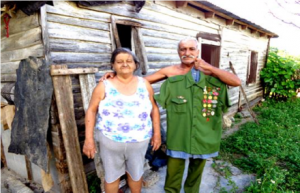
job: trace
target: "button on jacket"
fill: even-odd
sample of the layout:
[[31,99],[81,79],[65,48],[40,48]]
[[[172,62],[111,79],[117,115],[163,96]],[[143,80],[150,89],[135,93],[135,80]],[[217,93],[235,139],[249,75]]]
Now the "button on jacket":
[[[200,81],[196,83],[193,78],[190,72],[185,75],[180,75],[168,78],[162,85],[159,94],[155,95],[155,99],[167,112],[167,148],[171,150],[182,151],[191,154],[210,154],[219,151],[222,129],[222,114],[227,111],[227,109],[230,105],[226,85],[218,79],[211,76],[206,76],[201,72]],[[212,90],[212,89],[217,90],[217,94],[216,107],[209,110],[215,112],[208,116],[202,112],[207,111],[207,102],[204,98],[205,91]]]

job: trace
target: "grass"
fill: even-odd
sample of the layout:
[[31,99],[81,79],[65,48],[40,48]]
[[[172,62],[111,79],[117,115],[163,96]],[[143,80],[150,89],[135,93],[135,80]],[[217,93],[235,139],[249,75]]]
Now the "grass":
[[282,193],[282,192],[293,193],[300,192],[300,98],[284,102],[278,102],[270,100],[264,102],[258,107],[254,108],[258,118],[260,125],[258,125],[253,122],[249,122],[241,126],[239,131],[223,140],[222,139],[221,146],[220,155],[217,159],[230,161],[231,163],[247,172],[256,174],[257,180],[248,187],[246,188],[245,192]]

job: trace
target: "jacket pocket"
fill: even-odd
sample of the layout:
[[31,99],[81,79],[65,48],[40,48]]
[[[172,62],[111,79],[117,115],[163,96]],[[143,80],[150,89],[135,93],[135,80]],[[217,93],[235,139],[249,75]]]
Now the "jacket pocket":
[[177,98],[173,98],[172,100],[171,98],[172,106],[172,111],[174,112],[183,113],[181,112],[186,112],[187,110],[187,102],[189,102],[185,99]]

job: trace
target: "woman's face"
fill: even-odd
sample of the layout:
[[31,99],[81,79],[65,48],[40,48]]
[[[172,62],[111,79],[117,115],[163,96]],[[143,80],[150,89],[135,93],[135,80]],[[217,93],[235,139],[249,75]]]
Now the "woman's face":
[[125,74],[132,73],[132,75],[136,68],[136,65],[133,58],[130,54],[124,53],[119,53],[116,57],[113,65],[113,69],[115,70],[117,74]]

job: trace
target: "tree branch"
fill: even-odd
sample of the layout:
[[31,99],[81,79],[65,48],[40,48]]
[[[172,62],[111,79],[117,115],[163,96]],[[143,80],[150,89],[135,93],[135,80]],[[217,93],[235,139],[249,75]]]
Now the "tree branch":
[[277,17],[273,12],[269,10],[269,12],[272,16],[281,21],[284,23],[291,25],[294,25],[292,26],[296,27],[300,29],[300,26],[299,26],[292,22],[286,21],[281,18]]

